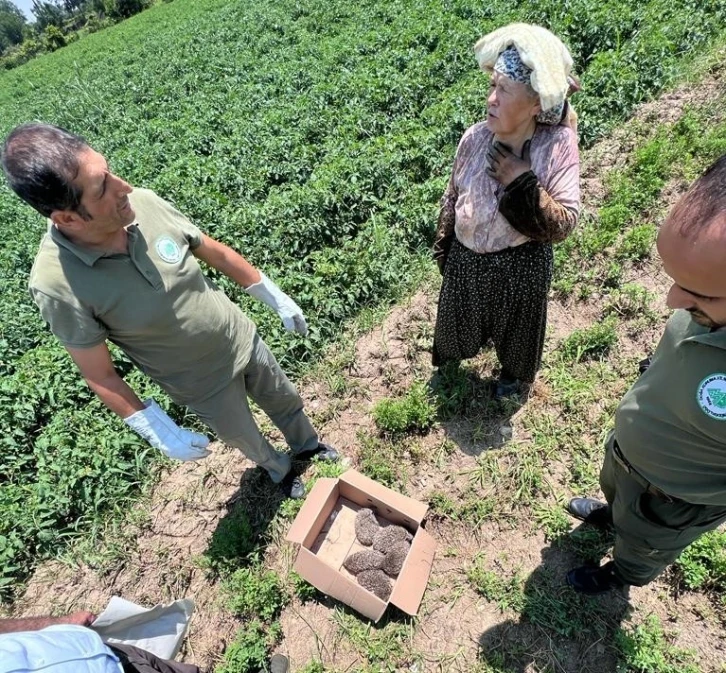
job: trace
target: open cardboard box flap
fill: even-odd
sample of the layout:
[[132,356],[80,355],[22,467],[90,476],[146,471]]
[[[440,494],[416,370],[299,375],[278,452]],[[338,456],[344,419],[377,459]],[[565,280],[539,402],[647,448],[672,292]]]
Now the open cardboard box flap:
[[286,537],[287,541],[297,544],[302,545],[311,527],[311,523],[317,518],[318,514],[323,508],[325,504],[330,498],[332,493],[337,487],[338,483],[338,479],[330,478],[320,478],[314,485],[311,491],[306,497],[301,508],[292,525]]
[[428,508],[427,504],[395,492],[354,470],[350,469],[340,476],[339,480],[367,494],[373,498],[385,503],[419,523],[424,519]]
[[403,611],[412,616],[416,615],[427,586],[433,563],[436,545],[435,539],[423,529],[419,528],[405,561],[399,577],[405,577],[405,582],[396,582],[390,597],[388,601]]

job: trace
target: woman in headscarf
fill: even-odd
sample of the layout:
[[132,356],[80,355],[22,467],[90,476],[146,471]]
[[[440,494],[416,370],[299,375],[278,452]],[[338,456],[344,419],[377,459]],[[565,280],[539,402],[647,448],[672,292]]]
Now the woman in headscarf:
[[526,396],[540,366],[546,328],[547,302],[553,267],[552,244],[566,238],[577,222],[580,208],[579,181],[579,158],[573,113],[565,97],[578,86],[571,73],[572,59],[565,45],[545,28],[516,23],[483,37],[474,47],[481,69],[492,72],[486,119],[466,130],[459,144],[449,184],[443,196],[433,255],[443,275],[434,339],[433,365],[475,357],[491,340],[502,368],[494,396],[499,399],[521,393]]

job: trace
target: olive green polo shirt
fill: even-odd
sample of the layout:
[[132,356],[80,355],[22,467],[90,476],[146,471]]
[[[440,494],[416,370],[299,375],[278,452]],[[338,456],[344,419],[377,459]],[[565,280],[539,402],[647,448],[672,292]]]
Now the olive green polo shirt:
[[136,213],[136,222],[128,227],[128,249],[126,254],[93,250],[75,245],[53,225],[43,238],[30,275],[30,292],[52,331],[66,347],[89,348],[108,340],[119,346],[137,366],[158,383],[180,404],[201,400],[223,389],[249,362],[256,326],[203,273],[192,250],[201,244],[200,230],[168,203],[149,190],[136,189],[128,196]]
[[625,457],[640,474],[668,494],[695,504],[726,505],[726,329],[712,331],[695,323],[687,311],[679,310],[667,322],[664,334],[647,369],[623,398],[616,413],[615,437]]

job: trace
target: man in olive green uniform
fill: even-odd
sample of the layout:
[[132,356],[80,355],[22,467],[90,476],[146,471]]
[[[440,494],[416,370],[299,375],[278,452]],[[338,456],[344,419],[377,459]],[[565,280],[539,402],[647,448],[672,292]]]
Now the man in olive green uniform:
[[668,306],[677,310],[670,318],[650,364],[621,401],[616,413],[614,432],[609,436],[600,481],[607,504],[588,498],[574,498],[567,508],[572,515],[590,524],[614,530],[615,538],[612,561],[601,566],[576,568],[568,573],[567,582],[576,590],[591,594],[601,593],[616,586],[631,585],[642,586],[652,581],[691,543],[726,520],[726,263],[726,155],[707,170],[674,208],[660,229],[657,246],[666,271],[674,282],[668,294]]
[[320,442],[305,413],[301,399],[257,333],[255,325],[201,271],[198,259],[219,270],[277,311],[287,329],[306,334],[307,326],[299,306],[234,250],[208,237],[168,203],[149,190],[135,189],[111,172],[104,157],[90,148],[81,137],[45,124],[25,124],[13,130],[6,140],[2,154],[3,169],[13,191],[52,222],[42,241],[30,277],[30,291],[43,316],[100,399],[128,425],[171,458],[196,461],[209,455],[207,437],[178,427],[152,399],[142,402],[114,369],[106,341],[117,344],[135,364],[160,385],[179,404],[187,405],[228,444],[239,448],[292,497],[304,496],[302,481],[292,472],[290,455],[275,450],[257,428],[246,397],[254,399],[283,433],[295,456],[305,461],[315,454],[324,460],[336,460],[337,451]]

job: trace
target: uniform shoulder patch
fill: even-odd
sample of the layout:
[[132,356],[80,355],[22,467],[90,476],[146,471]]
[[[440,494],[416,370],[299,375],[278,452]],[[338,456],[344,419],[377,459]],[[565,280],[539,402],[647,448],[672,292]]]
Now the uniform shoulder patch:
[[170,237],[165,235],[158,238],[155,243],[155,248],[160,258],[164,261],[171,264],[179,262],[182,255],[180,245]]
[[698,404],[702,411],[708,416],[717,420],[726,420],[726,373],[713,373],[702,380],[698,387],[696,396]]

